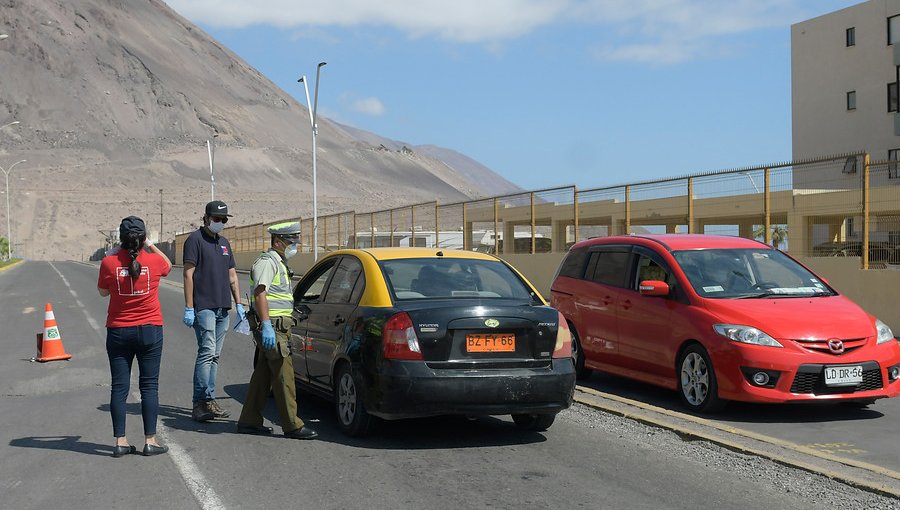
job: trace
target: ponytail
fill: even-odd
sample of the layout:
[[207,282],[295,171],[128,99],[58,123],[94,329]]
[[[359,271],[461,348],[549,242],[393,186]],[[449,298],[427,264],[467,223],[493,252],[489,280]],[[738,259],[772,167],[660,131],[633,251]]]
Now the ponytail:
[[132,260],[131,261],[128,267],[129,275],[133,278],[137,277],[141,274],[142,265],[136,260],[143,245],[145,237],[143,234],[139,234],[135,232],[127,232],[122,238],[122,248],[128,250]]

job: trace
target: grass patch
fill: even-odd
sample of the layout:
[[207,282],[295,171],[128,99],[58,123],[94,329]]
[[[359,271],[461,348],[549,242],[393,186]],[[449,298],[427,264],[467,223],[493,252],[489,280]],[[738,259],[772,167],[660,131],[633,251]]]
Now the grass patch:
[[16,263],[20,261],[22,259],[14,258],[10,258],[12,259],[4,260],[0,260],[0,268],[2,268]]

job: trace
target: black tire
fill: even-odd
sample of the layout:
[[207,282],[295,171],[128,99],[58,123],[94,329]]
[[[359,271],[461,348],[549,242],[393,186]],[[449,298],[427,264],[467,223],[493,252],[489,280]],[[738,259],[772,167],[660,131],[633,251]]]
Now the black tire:
[[593,372],[591,369],[585,368],[585,359],[584,355],[577,332],[572,324],[570,322],[569,326],[573,341],[572,344],[575,367],[576,379],[579,380],[586,380],[591,376]]
[[685,349],[680,356],[676,370],[678,381],[678,392],[683,403],[692,411],[697,412],[710,413],[720,410],[725,406],[726,402],[718,397],[718,388],[713,365],[705,349],[700,344],[692,344]]
[[554,423],[556,414],[513,414],[512,418],[516,426],[521,430],[536,431],[545,431]]
[[359,380],[349,365],[345,363],[340,366],[337,372],[335,380],[334,395],[335,408],[340,429],[345,434],[352,437],[362,437],[368,435],[372,430],[374,419],[365,409],[360,391]]

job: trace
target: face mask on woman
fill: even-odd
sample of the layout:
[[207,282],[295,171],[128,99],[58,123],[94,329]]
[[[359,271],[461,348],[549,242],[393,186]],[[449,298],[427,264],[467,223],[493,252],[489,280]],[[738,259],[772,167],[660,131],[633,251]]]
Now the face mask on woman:
[[218,234],[219,233],[225,228],[225,224],[221,222],[213,222],[211,221],[208,226],[209,230],[214,233]]

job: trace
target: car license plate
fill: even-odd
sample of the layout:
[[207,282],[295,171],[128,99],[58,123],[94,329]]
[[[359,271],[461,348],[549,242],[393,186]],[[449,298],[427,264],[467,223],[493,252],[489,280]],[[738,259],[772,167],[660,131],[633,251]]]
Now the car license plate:
[[863,371],[862,366],[857,365],[855,366],[826,366],[824,370],[825,380],[826,386],[850,386],[863,382]]
[[466,352],[515,352],[515,334],[466,334]]

